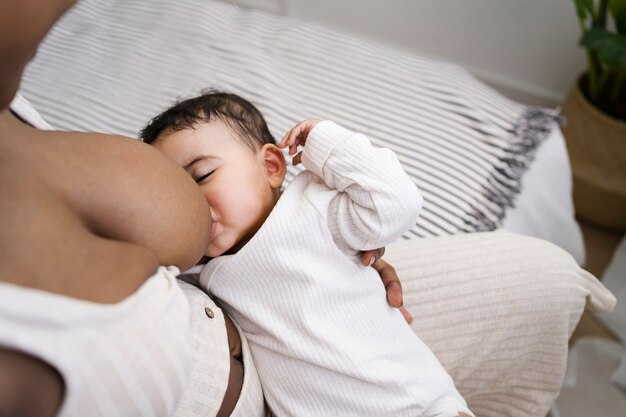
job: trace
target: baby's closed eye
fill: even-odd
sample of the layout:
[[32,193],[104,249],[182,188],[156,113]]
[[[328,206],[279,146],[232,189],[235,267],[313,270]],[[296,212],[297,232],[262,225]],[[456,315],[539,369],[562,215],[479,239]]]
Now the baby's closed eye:
[[214,170],[201,175],[194,178],[194,180],[197,182],[195,183],[200,183],[207,178],[216,171]]

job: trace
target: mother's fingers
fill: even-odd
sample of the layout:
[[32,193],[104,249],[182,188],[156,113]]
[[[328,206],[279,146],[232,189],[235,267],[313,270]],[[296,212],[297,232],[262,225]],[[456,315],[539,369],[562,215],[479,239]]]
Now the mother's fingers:
[[378,259],[372,266],[379,274],[387,291],[387,297],[390,304],[395,307],[402,307],[402,287],[397,274],[395,270],[392,266],[382,259]]
[[399,281],[393,281],[385,282],[385,279],[383,277],[383,282],[385,286],[387,294],[387,298],[390,305],[397,308],[401,307],[403,303],[402,294],[402,289],[401,285]]
[[393,307],[399,308],[407,323],[411,324],[413,320],[411,315],[403,306],[403,300],[402,287],[398,276],[394,268],[384,260],[378,259],[372,266],[379,274],[382,280],[386,290],[388,303]]
[[399,309],[407,323],[410,324],[413,322],[413,318],[411,314],[403,307],[400,307]]

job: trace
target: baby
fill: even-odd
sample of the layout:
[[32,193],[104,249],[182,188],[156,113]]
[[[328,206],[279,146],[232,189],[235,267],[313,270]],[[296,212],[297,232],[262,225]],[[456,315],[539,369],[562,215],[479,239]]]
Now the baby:
[[[245,333],[259,373],[268,405],[277,416],[371,417],[430,416],[453,417],[472,413],[435,356],[408,326],[400,312],[386,304],[383,285],[374,269],[362,266],[359,253],[391,244],[415,223],[423,199],[391,150],[373,147],[365,136],[352,132],[332,122],[312,119],[297,123],[276,146],[262,115],[251,103],[235,95],[213,92],[179,103],[151,121],[141,136],[172,158],[195,179],[208,201],[212,217],[211,242],[205,255],[212,258],[200,273],[201,285],[216,297]],[[282,150],[287,147],[295,165],[302,163],[305,168],[281,194],[286,168]]]

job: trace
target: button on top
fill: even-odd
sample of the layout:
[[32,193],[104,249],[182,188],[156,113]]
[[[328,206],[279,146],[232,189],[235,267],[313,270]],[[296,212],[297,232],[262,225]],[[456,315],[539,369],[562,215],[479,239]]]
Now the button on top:
[[215,315],[211,308],[207,307],[205,307],[205,314],[211,319],[215,317]]

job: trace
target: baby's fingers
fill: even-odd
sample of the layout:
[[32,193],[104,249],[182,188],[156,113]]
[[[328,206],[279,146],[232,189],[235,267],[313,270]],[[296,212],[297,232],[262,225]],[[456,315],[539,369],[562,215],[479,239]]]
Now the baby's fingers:
[[288,146],[290,142],[290,140],[291,134],[294,128],[292,128],[287,132],[279,142],[278,145],[278,147],[282,149]]
[[297,153],[292,160],[292,164],[295,166],[301,163],[302,155],[302,151],[301,151]]
[[282,139],[279,144],[280,148],[290,147],[289,153],[293,155],[296,151],[298,146],[300,145],[304,146],[306,142],[307,137],[310,132],[315,125],[321,121],[318,119],[308,119],[297,123],[293,128],[292,127]]

